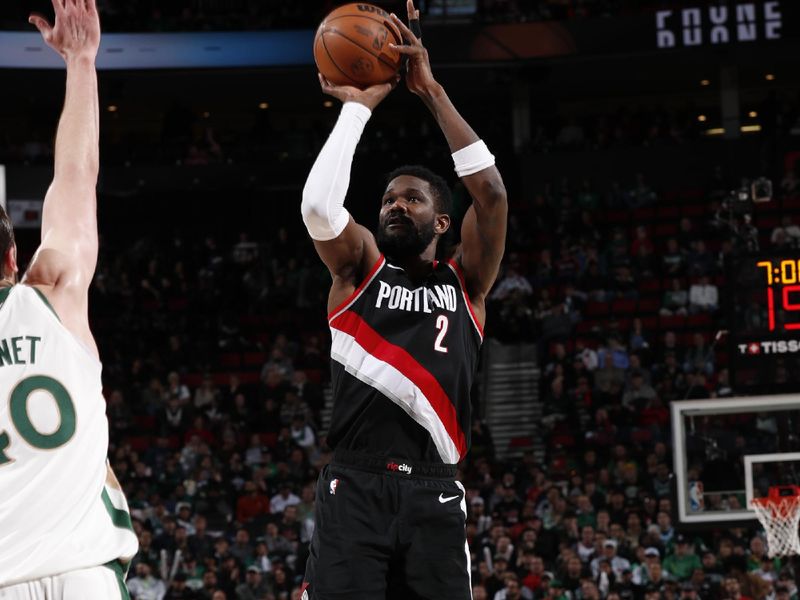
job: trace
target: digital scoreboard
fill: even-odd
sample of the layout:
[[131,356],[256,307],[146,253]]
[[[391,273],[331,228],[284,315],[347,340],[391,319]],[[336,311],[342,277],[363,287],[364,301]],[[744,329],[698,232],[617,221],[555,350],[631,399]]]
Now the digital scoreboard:
[[724,299],[728,302],[732,383],[737,393],[752,392],[770,393],[800,391],[800,252],[793,255],[786,254],[778,255],[761,254],[740,256],[733,259],[727,278],[728,289]]

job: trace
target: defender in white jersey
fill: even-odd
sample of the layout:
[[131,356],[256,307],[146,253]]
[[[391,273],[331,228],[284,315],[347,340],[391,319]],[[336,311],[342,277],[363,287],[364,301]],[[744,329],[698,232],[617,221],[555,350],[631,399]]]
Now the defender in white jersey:
[[53,27],[39,14],[29,19],[40,31],[46,43],[64,58],[67,69],[66,98],[56,137],[54,178],[43,203],[41,243],[21,283],[17,284],[16,247],[8,214],[0,208],[0,442],[0,600],[113,600],[129,598],[123,579],[126,564],[139,549],[124,496],[107,462],[108,434],[105,402],[101,392],[101,365],[88,320],[88,289],[95,270],[98,249],[95,190],[98,172],[98,100],[95,61],[101,35],[95,0],[53,0],[56,17]]

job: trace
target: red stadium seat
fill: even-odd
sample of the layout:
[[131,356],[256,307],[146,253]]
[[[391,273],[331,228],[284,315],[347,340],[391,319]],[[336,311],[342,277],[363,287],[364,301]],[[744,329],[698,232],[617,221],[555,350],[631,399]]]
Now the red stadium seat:
[[677,234],[678,228],[677,224],[673,222],[667,222],[663,223],[658,223],[655,227],[655,236],[660,238],[661,237],[667,237],[672,236]]
[[658,298],[641,298],[638,303],[638,312],[641,314],[653,314],[657,313],[661,306],[661,300]]
[[220,366],[227,368],[234,369],[238,369],[241,365],[241,356],[238,352],[236,353],[225,353],[219,356],[218,358]]
[[242,362],[243,366],[248,367],[260,367],[264,365],[267,360],[267,353],[261,352],[245,352],[242,358]]
[[658,209],[658,216],[660,220],[663,219],[665,220],[670,219],[677,220],[680,215],[680,210],[678,206],[672,205],[666,206],[660,206]]
[[636,311],[637,304],[637,300],[624,298],[614,299],[611,305],[611,315],[619,315],[630,314]]
[[606,302],[600,302],[592,301],[587,303],[584,313],[587,317],[594,316],[594,317],[601,316],[608,316],[610,309],[610,304]]
[[671,316],[663,316],[659,317],[659,327],[662,329],[680,329],[684,328],[685,324],[685,317],[680,315],[675,315]]
[[661,287],[661,282],[656,278],[648,278],[639,282],[639,288],[640,292],[660,293],[662,288]]
[[261,443],[265,446],[269,448],[273,448],[277,445],[278,439],[278,435],[273,432],[265,432],[260,434]]

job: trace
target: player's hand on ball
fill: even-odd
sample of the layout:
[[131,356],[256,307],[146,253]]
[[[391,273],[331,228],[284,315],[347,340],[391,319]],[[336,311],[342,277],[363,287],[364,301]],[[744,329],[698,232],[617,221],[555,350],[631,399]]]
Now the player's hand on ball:
[[342,85],[336,85],[327,80],[322,74],[318,74],[321,87],[323,92],[339,100],[343,103],[348,102],[358,102],[373,110],[396,86],[399,80],[399,75],[393,80],[389,82],[375,85],[362,89],[354,86]]
[[29,23],[33,24],[41,33],[45,43],[61,55],[66,61],[81,58],[95,59],[100,43],[100,26],[98,12],[96,6],[96,0],[51,0],[56,14],[54,25],[50,24],[45,17],[37,13],[32,13],[29,17]]
[[[389,44],[392,48],[407,56],[408,60],[406,67],[407,71],[405,76],[408,89],[413,93],[423,96],[429,93],[438,85],[433,76],[427,50],[422,43],[421,38],[417,37],[401,19],[392,12],[391,16],[393,23],[397,26],[408,45],[401,45]],[[419,10],[415,9],[413,0],[407,0],[408,21],[419,19]]]

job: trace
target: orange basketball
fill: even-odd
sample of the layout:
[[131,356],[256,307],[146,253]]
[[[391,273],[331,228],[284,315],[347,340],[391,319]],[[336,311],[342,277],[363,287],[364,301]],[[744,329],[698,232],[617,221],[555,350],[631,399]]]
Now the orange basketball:
[[403,43],[400,31],[390,20],[389,13],[378,7],[362,3],[353,3],[339,7],[327,15],[317,29],[314,42],[314,56],[319,72],[334,85],[351,85],[364,88],[391,80],[399,70],[401,62],[401,54],[389,47],[390,42],[399,45]]

